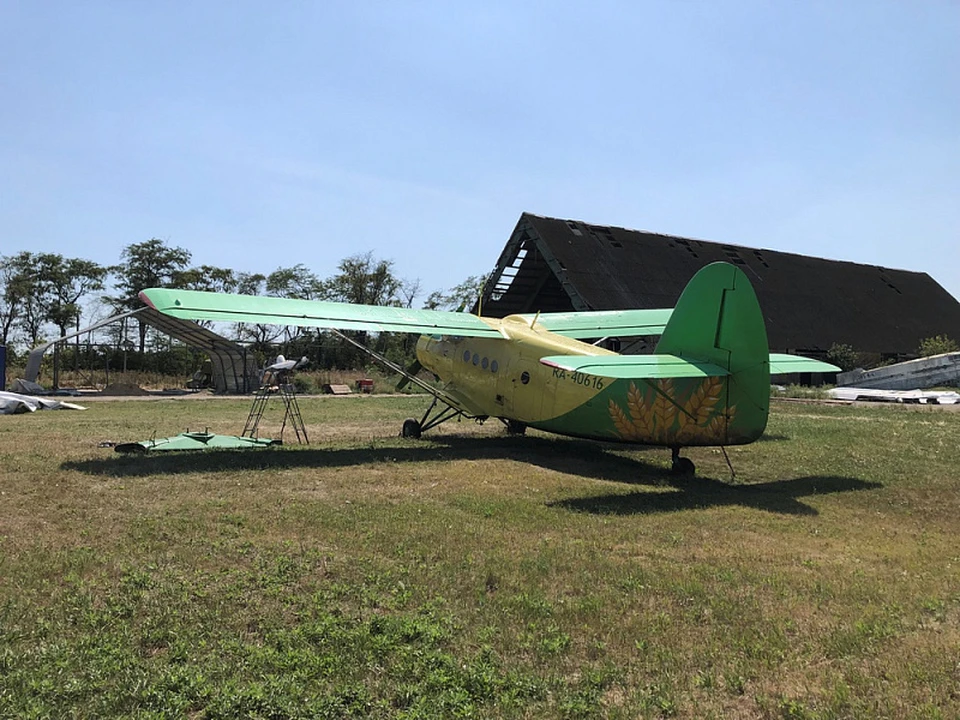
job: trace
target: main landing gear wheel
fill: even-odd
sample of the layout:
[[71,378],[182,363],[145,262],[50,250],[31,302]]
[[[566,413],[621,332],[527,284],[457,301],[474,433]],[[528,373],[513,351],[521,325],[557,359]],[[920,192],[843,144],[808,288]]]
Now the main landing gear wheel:
[[510,435],[524,435],[527,427],[525,423],[513,420],[506,420],[506,432]]
[[693,476],[695,473],[695,464],[688,458],[679,456],[680,448],[675,446],[672,450],[672,461],[671,474],[675,476]]
[[401,437],[419,439],[421,436],[422,431],[420,422],[410,417],[403,422],[401,433]]

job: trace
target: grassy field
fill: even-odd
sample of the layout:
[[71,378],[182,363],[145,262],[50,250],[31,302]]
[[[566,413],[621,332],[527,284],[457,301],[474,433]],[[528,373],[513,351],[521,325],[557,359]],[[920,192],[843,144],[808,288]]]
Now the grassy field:
[[[960,716],[960,414],[943,410],[777,403],[765,439],[728,452],[738,475],[732,480],[723,455],[712,449],[690,450],[699,477],[677,482],[667,472],[669,451],[627,449],[541,435],[505,437],[499,424],[448,423],[415,442],[397,438],[401,419],[421,413],[426,401],[415,397],[306,398],[300,402],[313,445],[257,450],[129,457],[96,447],[99,441],[132,441],[196,428],[237,435],[249,408],[246,400],[91,401],[87,412],[47,412],[0,418],[0,717],[183,717],[198,718],[397,717],[953,718]],[[269,410],[266,436],[278,429],[279,406]]]

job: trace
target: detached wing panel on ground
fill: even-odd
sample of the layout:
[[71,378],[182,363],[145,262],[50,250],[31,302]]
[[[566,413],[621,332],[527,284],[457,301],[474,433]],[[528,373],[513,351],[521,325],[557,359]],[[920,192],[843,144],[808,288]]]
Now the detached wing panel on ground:
[[181,319],[285,325],[379,332],[403,332],[428,335],[439,334],[472,337],[501,337],[499,331],[476,316],[465,313],[348,304],[343,303],[215,293],[161,288],[153,288],[140,292],[142,301],[161,312]]

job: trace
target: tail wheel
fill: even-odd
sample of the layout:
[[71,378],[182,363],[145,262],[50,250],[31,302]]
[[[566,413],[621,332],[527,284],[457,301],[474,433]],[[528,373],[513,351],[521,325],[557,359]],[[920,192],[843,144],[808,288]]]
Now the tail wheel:
[[695,473],[695,464],[688,458],[680,456],[680,446],[671,447],[672,455],[672,461],[671,474],[675,476],[693,476]]
[[688,457],[679,457],[673,464],[671,470],[671,474],[677,476],[690,477],[695,475],[695,465]]
[[412,418],[408,418],[403,423],[400,437],[417,439],[421,437],[422,431],[420,422]]

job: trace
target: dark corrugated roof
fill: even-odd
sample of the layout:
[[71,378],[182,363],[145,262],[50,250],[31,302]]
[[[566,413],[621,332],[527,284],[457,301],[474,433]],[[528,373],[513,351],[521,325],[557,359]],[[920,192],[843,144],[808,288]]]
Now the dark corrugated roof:
[[826,351],[835,343],[846,343],[863,352],[905,355],[915,353],[921,339],[942,333],[960,339],[960,304],[927,274],[718,243],[532,215],[523,214],[501,257],[495,276],[501,284],[488,286],[483,313],[502,316],[513,312],[673,307],[687,281],[704,265],[720,260],[736,264],[751,278],[765,316],[772,350]]

